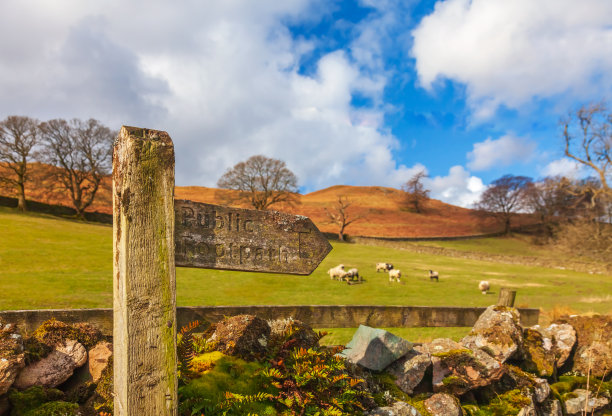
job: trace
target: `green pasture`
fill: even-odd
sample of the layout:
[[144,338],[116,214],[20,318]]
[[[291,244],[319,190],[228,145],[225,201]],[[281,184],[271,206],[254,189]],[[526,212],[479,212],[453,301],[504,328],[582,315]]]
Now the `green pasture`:
[[[539,308],[545,311],[560,306],[579,312],[612,313],[612,280],[610,276],[582,273],[566,270],[489,262],[413,253],[409,251],[372,246],[333,243],[334,249],[311,276],[301,276],[177,268],[177,303],[182,306],[214,305],[317,304],[423,305],[428,306],[488,306],[496,301],[500,286],[511,287],[517,290],[516,306]],[[23,309],[112,307],[112,230],[110,226],[79,222],[37,214],[21,214],[6,208],[0,208],[0,310]],[[364,283],[350,286],[330,279],[325,271],[339,263],[358,268],[365,279]],[[375,273],[375,262],[389,262],[402,271],[402,283],[389,283],[386,273]],[[492,289],[490,295],[482,295],[477,288],[479,280],[490,281]],[[440,282],[430,282],[426,272],[431,268],[440,272]],[[438,336],[438,328],[421,329],[425,337]],[[342,330],[334,330],[336,336],[343,337]],[[458,329],[455,336],[460,337],[463,329]],[[503,244],[505,240],[500,238],[495,244]]]

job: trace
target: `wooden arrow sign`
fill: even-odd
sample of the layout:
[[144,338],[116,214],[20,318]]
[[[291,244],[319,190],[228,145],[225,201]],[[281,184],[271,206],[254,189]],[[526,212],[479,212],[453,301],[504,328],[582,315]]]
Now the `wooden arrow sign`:
[[331,245],[309,218],[272,211],[263,211],[233,208],[184,200],[175,200],[175,266],[248,271],[282,273],[307,275],[311,273],[331,250]]

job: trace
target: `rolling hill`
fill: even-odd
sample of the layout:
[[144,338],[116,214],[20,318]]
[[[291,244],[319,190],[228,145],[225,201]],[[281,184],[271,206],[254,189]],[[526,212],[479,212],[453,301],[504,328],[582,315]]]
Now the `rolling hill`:
[[[302,195],[296,195],[297,203],[291,206],[284,204],[275,205],[272,209],[310,217],[321,231],[332,233],[338,232],[338,227],[330,222],[325,209],[333,210],[339,196],[347,197],[353,203],[347,210],[350,218],[357,216],[363,217],[349,226],[345,231],[349,235],[384,237],[406,237],[410,238],[423,237],[446,237],[465,236],[497,232],[501,228],[492,218],[484,219],[475,214],[474,210],[458,207],[430,198],[425,205],[425,212],[420,214],[410,211],[404,202],[404,192],[397,189],[378,186],[356,186],[339,185]],[[49,186],[42,178],[44,172],[49,166],[36,163],[32,165],[33,177],[38,178],[31,182],[26,195],[28,199],[44,203],[70,206],[68,196],[60,191],[49,191]],[[217,204],[222,204],[233,191],[195,186],[180,186],[175,188],[175,198]],[[103,186],[89,210],[112,214],[111,180],[109,176],[103,182]],[[533,222],[528,216],[522,216],[515,225]],[[0,190],[0,195],[9,196],[11,190]],[[240,203],[236,206],[249,207]]]

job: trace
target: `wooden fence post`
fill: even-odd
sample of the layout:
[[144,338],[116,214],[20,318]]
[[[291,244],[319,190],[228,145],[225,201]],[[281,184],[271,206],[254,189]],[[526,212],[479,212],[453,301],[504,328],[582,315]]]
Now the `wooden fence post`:
[[513,307],[514,305],[516,295],[516,291],[512,290],[508,288],[500,288],[500,291],[498,300],[497,305],[500,306],[506,306]]
[[174,224],[174,148],[167,132],[123,126],[115,143],[113,158],[113,266],[114,324],[113,332],[114,346],[114,414],[124,416],[177,415],[177,378]]

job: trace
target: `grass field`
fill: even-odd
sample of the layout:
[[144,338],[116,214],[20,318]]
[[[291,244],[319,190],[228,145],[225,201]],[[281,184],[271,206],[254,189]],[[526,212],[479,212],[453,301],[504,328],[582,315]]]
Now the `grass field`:
[[[311,276],[296,276],[181,268],[177,269],[177,304],[184,306],[210,305],[319,304],[359,304],[449,306],[487,306],[495,302],[500,285],[517,289],[517,306],[540,308],[545,311],[560,306],[580,312],[612,313],[612,279],[608,276],[554,269],[497,263],[414,253],[382,247],[334,243],[334,249]],[[84,223],[36,214],[22,214],[10,209],[0,208],[0,310],[19,309],[112,307],[112,227]],[[339,263],[358,268],[365,279],[365,284],[349,286],[329,279],[326,270]],[[379,261],[391,262],[403,272],[402,284],[390,284],[386,274],[375,272],[374,263]],[[484,279],[491,281],[492,290],[489,295],[481,295],[477,289],[478,282]],[[440,272],[440,283],[429,282],[425,273],[430,267]],[[433,333],[439,329],[425,329],[423,333]],[[504,239],[495,242],[503,246]],[[519,250],[530,250],[528,246]]]

